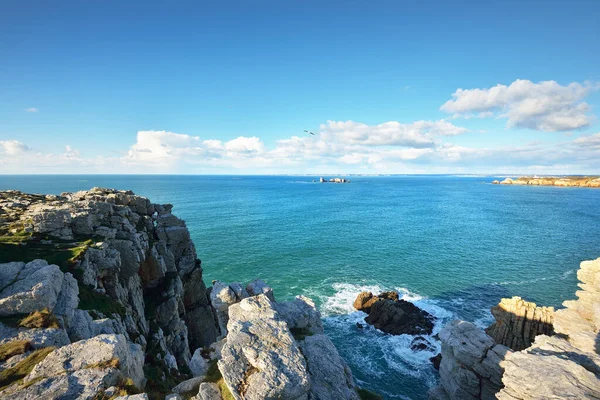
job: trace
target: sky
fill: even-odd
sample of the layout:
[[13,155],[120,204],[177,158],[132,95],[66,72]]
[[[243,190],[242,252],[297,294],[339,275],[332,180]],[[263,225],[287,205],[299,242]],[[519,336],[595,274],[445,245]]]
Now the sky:
[[60,1],[0,0],[0,174],[92,173],[118,174],[437,174],[600,174],[600,1],[310,1]]

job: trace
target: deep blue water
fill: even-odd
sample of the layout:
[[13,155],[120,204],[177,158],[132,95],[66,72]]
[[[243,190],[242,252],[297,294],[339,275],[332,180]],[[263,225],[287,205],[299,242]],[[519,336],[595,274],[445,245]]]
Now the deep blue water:
[[354,177],[349,185],[311,183],[320,177],[256,176],[93,176],[0,176],[0,189],[16,189],[28,192],[47,193],[82,190],[97,186],[131,190],[158,203],[172,203],[174,214],[186,220],[201,259],[207,284],[214,279],[245,282],[258,277],[264,279],[274,288],[276,297],[282,301],[301,294],[314,298],[324,316],[326,330],[350,364],[359,383],[390,398],[424,399],[429,386],[435,384],[437,375],[427,360],[434,352],[412,352],[409,347],[412,337],[384,335],[371,328],[359,330],[355,324],[365,316],[352,311],[352,301],[361,290],[399,290],[407,298],[439,317],[436,330],[453,318],[466,319],[485,327],[492,320],[488,309],[504,297],[519,295],[543,305],[561,306],[562,301],[575,297],[577,269],[580,261],[600,257],[600,189],[490,185],[494,177],[423,176]]

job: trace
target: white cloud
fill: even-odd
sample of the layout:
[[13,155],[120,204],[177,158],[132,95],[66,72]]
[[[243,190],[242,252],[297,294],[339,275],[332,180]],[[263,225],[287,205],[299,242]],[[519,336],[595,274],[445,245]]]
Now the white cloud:
[[329,121],[325,124],[321,124],[321,133],[324,140],[334,140],[344,143],[369,146],[401,146],[422,148],[423,147],[433,147],[435,144],[435,138],[442,136],[451,136],[466,133],[467,129],[456,126],[449,122],[444,120],[438,121],[417,121],[406,125],[396,121],[391,121],[374,126],[370,126],[365,124],[352,121]]
[[574,140],[573,142],[576,146],[585,148],[589,148],[600,149],[600,132],[595,134],[591,135],[582,136]]
[[10,140],[6,141],[0,141],[0,147],[6,155],[10,156],[14,156],[19,155],[26,152],[30,150],[28,146],[23,143],[16,140]]
[[508,118],[508,127],[525,128],[543,131],[562,131],[581,128],[591,124],[592,117],[589,113],[591,107],[583,100],[591,91],[599,89],[600,85],[587,82],[583,84],[574,82],[563,86],[554,81],[544,81],[537,83],[527,80],[516,80],[508,86],[499,84],[491,88],[479,89],[458,89],[452,94],[453,99],[449,100],[441,106],[440,110],[452,113],[457,117],[488,117],[494,115],[500,118]]
[[26,112],[33,113],[37,113],[39,110],[36,108],[32,108],[34,107],[25,109]]

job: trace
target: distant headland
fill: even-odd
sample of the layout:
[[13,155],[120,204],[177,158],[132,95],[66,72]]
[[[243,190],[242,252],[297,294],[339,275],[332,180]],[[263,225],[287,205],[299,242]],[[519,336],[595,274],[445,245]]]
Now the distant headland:
[[528,177],[524,176],[515,179],[507,178],[502,181],[496,180],[492,182],[493,184],[516,185],[554,186],[567,187],[587,187],[600,188],[600,176],[573,176],[551,177]]

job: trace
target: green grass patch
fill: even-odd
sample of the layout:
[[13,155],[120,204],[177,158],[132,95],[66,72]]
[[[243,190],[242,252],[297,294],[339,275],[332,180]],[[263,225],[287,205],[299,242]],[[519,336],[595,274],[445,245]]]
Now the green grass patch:
[[223,400],[236,400],[232,394],[226,384],[218,367],[218,360],[210,360],[208,371],[207,369],[205,380],[202,382],[214,383],[218,386],[222,396]]
[[114,357],[110,359],[98,362],[93,364],[89,364],[85,366],[85,369],[102,369],[113,368],[115,369],[119,367],[120,363],[119,359]]
[[31,341],[25,340],[14,340],[1,345],[0,346],[0,363],[16,355],[24,354],[25,353],[32,348]]
[[63,272],[70,272],[74,266],[83,256],[90,245],[94,243],[92,240],[72,243],[42,243],[40,238],[26,237],[12,235],[8,236],[0,236],[0,263],[5,263],[14,261],[29,262],[38,259],[44,259],[50,264],[55,264],[59,266]]
[[126,310],[119,302],[106,295],[97,292],[92,288],[82,284],[79,284],[79,296],[80,300],[79,305],[79,309],[86,310],[94,310],[109,316],[112,314],[118,314],[124,319],[126,315]]
[[30,373],[34,366],[45,359],[47,355],[53,351],[56,347],[48,347],[34,351],[25,358],[15,365],[0,372],[0,391],[6,387],[16,382],[22,381],[22,379]]
[[57,318],[47,309],[43,309],[29,314],[15,314],[10,316],[0,317],[0,323],[15,328],[60,328]]
[[382,396],[378,394],[363,388],[359,388],[358,387],[357,392],[361,400],[383,400]]
[[19,327],[32,328],[60,328],[58,320],[47,308],[42,310],[33,312],[19,322]]

